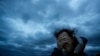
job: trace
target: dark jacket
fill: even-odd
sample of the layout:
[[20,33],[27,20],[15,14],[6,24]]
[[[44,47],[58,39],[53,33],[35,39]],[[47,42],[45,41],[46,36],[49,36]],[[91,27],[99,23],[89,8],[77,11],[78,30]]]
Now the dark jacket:
[[[70,55],[58,50],[59,49],[55,48],[54,49],[51,55],[52,56],[86,56],[85,52],[84,54],[84,49],[88,40],[86,38],[82,37],[79,37],[83,40],[81,40],[83,44],[81,46],[79,45],[78,44],[76,48],[75,51],[76,49],[75,53],[71,53]],[[80,49],[80,47],[81,47],[81,48]]]

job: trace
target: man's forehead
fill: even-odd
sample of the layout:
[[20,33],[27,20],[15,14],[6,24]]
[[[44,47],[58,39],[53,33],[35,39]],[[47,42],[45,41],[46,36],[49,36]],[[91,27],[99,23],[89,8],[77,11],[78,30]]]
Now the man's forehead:
[[59,36],[65,36],[69,34],[67,32],[63,32],[59,34],[61,35]]
[[69,33],[63,32],[59,35],[58,39],[63,39],[63,38],[67,40],[67,39],[70,40],[71,40],[71,37],[67,34]]

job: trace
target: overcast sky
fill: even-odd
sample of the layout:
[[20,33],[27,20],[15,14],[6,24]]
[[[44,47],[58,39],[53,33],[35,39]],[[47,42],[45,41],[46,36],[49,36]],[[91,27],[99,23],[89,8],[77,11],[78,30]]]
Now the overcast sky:
[[0,55],[5,56],[9,55],[12,56],[23,56],[21,55],[28,56],[49,56],[51,53],[54,47],[56,47],[56,41],[53,35],[53,32],[59,29],[65,28],[69,28],[74,29],[74,28],[78,30],[76,34],[76,35],[80,37],[81,36],[85,37],[88,39],[88,43],[85,49],[85,51],[87,51],[100,52],[100,5],[100,0],[0,0]]

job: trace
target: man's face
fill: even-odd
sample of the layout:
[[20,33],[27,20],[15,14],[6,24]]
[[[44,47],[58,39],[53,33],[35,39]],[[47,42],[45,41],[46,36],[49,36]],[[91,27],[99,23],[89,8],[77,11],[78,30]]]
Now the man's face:
[[73,49],[73,41],[69,35],[65,32],[63,32],[58,36],[58,40],[61,42],[63,42],[63,47],[66,52],[71,52]]

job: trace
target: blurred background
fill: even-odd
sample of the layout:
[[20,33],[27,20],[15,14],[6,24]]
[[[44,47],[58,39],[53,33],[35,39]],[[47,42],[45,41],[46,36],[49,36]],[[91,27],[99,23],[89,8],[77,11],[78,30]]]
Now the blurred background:
[[50,55],[52,52],[54,47],[56,47],[56,41],[53,35],[53,32],[60,29],[65,28],[77,29],[76,35],[80,37],[81,36],[86,37],[88,40],[87,47],[86,45],[85,52],[86,52],[90,55],[92,55],[96,53],[100,53],[100,5],[100,0],[0,0],[0,56],[50,56]]

